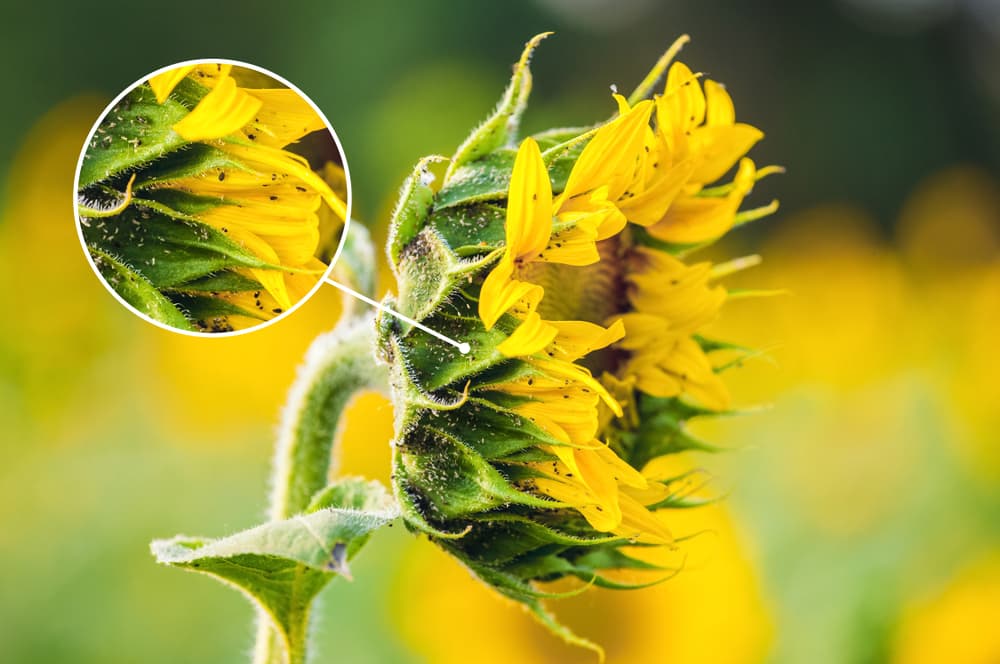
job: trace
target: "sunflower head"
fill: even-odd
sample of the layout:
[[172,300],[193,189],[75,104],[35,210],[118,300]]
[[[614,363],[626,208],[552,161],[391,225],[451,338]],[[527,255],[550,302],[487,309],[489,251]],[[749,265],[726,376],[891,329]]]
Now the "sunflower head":
[[[571,577],[588,586],[626,587],[621,571],[667,577],[674,569],[649,561],[648,550],[676,551],[668,510],[697,503],[692,473],[670,471],[669,454],[706,447],[685,430],[686,420],[731,409],[716,352],[736,348],[701,334],[731,294],[718,281],[728,273],[754,263],[752,257],[717,266],[688,257],[739,224],[772,212],[776,205],[740,212],[741,203],[759,178],[776,169],[759,169],[743,155],[763,136],[755,127],[737,122],[726,88],[671,61],[680,39],[629,98],[615,94],[610,119],[590,127],[552,130],[521,138],[516,130],[531,88],[529,59],[542,34],[529,42],[494,114],[451,157],[440,188],[428,171],[435,157],[422,160],[404,186],[394,217],[389,252],[400,292],[386,302],[404,314],[472,347],[465,355],[420,330],[385,317],[379,321],[379,353],[391,366],[398,409],[393,481],[409,527],[425,533],[500,592],[528,605],[544,622],[566,638],[586,644],[552,621],[539,600],[558,595],[543,584]],[[653,91],[666,72],[665,86]]]
[[78,205],[81,236],[95,266],[110,287],[136,310],[163,325],[194,332],[224,332],[258,325],[287,311],[317,284],[335,252],[346,217],[342,157],[320,114],[296,91],[252,70],[218,62],[175,67],[156,74],[127,92],[100,120],[83,151],[78,180]]

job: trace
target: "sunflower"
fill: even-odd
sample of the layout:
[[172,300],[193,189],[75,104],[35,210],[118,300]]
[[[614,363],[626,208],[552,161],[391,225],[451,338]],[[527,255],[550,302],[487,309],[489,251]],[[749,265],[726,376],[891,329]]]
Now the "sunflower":
[[[79,209],[82,234],[92,259],[104,278],[124,300],[152,319],[186,331],[223,332],[255,326],[288,310],[314,287],[326,270],[331,242],[339,236],[347,217],[339,152],[321,117],[299,93],[255,72],[221,63],[185,65],[163,71],[133,89],[105,115],[86,146],[79,179]],[[309,152],[324,163],[318,173],[304,154]]]
[[[774,212],[778,204],[739,210],[758,180],[780,168],[759,168],[744,154],[764,136],[758,128],[736,122],[733,101],[724,87],[669,59],[684,41],[679,40],[629,99],[616,93],[613,119],[591,128],[552,130],[517,140],[513,134],[532,85],[528,61],[542,35],[529,42],[497,111],[456,152],[441,187],[433,190],[425,159],[405,186],[394,220],[390,251],[401,293],[387,304],[472,346],[464,357],[420,331],[384,318],[379,321],[381,353],[392,369],[398,416],[393,478],[409,527],[426,533],[497,590],[528,605],[543,622],[569,640],[589,645],[554,622],[539,600],[557,595],[539,585],[572,576],[588,584],[625,587],[614,572],[633,569],[668,576],[677,570],[659,567],[635,552],[643,547],[679,547],[666,510],[703,501],[691,472],[670,474],[662,459],[675,452],[705,447],[684,428],[687,419],[728,412],[732,402],[720,374],[727,364],[714,359],[718,351],[739,352],[739,347],[703,336],[730,295],[721,281],[727,275],[757,263],[755,256],[716,265],[689,257],[738,225]],[[666,72],[666,85],[658,95],[651,88]]]

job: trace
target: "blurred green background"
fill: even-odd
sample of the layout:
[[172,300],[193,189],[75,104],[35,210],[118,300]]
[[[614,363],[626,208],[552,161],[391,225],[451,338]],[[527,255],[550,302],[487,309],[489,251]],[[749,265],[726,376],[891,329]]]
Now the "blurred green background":
[[[789,174],[763,182],[754,197],[782,199],[778,215],[735,236],[720,252],[761,251],[766,265],[745,275],[745,285],[789,288],[788,297],[732,303],[718,325],[729,336],[770,350],[770,358],[731,374],[735,394],[743,404],[771,403],[767,412],[714,424],[703,433],[735,451],[702,459],[731,498],[722,506],[679,514],[676,531],[709,529],[690,570],[659,587],[632,593],[592,592],[556,607],[574,628],[607,646],[610,662],[1000,662],[1000,416],[996,343],[1000,312],[1000,3],[984,0],[834,0],[810,2],[544,0],[504,3],[266,3],[253,0],[237,4],[171,3],[152,12],[133,2],[24,3],[6,8],[0,39],[8,90],[0,112],[0,275],[8,285],[0,343],[3,447],[0,473],[0,662],[241,662],[251,645],[250,606],[236,594],[208,580],[154,565],[147,541],[179,533],[217,535],[255,524],[263,514],[273,426],[308,341],[337,321],[338,297],[323,291],[291,318],[248,336],[225,340],[183,338],[142,322],[117,305],[92,274],[77,240],[72,211],[72,174],[87,131],[111,96],[157,67],[196,57],[236,58],[268,68],[293,81],[322,107],[342,139],[353,181],[355,212],[381,238],[396,190],[417,157],[448,153],[493,106],[527,37],[555,29],[534,59],[535,87],[525,129],[592,122],[610,113],[609,85],[630,89],[679,33],[693,35],[680,59],[728,85],[740,117],[769,134],[752,155],[758,163],[782,163]],[[355,582],[334,581],[319,610],[318,662],[590,661],[589,654],[564,647],[513,606],[493,596],[432,547],[395,528],[376,537],[354,566]],[[344,437],[343,470],[386,479],[392,411],[381,399],[365,396],[353,410]]]

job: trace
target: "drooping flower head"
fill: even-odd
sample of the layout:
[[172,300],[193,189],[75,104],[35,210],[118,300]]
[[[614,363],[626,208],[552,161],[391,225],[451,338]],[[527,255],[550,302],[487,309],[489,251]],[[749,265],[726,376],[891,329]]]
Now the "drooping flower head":
[[[251,327],[285,312],[314,287],[335,252],[347,214],[340,157],[322,118],[299,93],[255,72],[219,62],[170,68],[133,89],[103,119],[86,147],[79,180],[80,220],[88,251],[105,280],[131,305],[153,319],[181,329],[215,332]],[[316,156],[316,171],[295,144],[313,134],[327,137]]]
[[409,526],[424,532],[499,591],[528,605],[545,623],[565,637],[586,644],[553,621],[539,600],[553,595],[538,584],[573,576],[584,583],[623,588],[616,570],[656,570],[640,550],[678,547],[667,510],[691,504],[689,474],[669,474],[663,456],[703,445],[685,430],[685,419],[730,410],[730,397],[713,354],[733,347],[701,335],[729,296],[720,278],[755,262],[754,257],[719,265],[688,261],[688,256],[740,224],[773,212],[777,204],[740,212],[741,204],[756,182],[776,168],[759,169],[744,155],[764,134],[737,120],[726,88],[677,63],[669,67],[663,89],[652,92],[684,38],[674,45],[629,99],[615,93],[614,118],[595,127],[544,132],[518,140],[515,132],[532,84],[528,61],[542,34],[530,42],[496,111],[456,152],[436,192],[425,159],[404,187],[394,219],[389,251],[400,289],[390,306],[472,347],[466,356],[422,332],[386,318],[380,320],[380,350],[393,369],[398,411],[393,480]]

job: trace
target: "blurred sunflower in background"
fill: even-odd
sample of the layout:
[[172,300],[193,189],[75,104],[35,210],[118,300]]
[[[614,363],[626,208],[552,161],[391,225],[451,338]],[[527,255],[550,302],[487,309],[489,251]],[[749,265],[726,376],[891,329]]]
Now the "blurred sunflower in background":
[[151,319],[178,329],[201,332],[226,332],[256,326],[287,311],[315,287],[336,252],[346,217],[346,185],[339,148],[318,112],[299,93],[258,72],[224,63],[182,65],[157,74],[127,93],[100,121],[85,149],[81,163],[78,206],[82,235],[96,269],[121,298]]
[[[754,276],[753,286],[793,285],[789,296],[750,307],[733,306],[711,329],[714,334],[737,335],[751,344],[774,345],[771,365],[758,362],[731,376],[731,388],[748,399],[773,400],[774,408],[741,421],[701,421],[694,428],[702,436],[731,440],[748,451],[716,459],[733,488],[728,503],[744,528],[753,532],[762,588],[771,601],[776,638],[767,662],[921,661],[991,662],[1000,657],[995,639],[970,634],[1000,608],[994,585],[1000,503],[994,398],[993,354],[985,351],[1000,320],[1000,190],[995,179],[975,168],[959,165],[929,176],[904,202],[892,242],[881,236],[871,215],[853,205],[822,204],[798,213],[768,238],[763,249],[770,259]],[[750,284],[737,275],[735,286]]]

